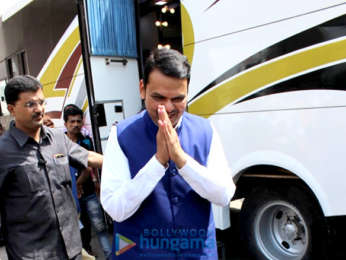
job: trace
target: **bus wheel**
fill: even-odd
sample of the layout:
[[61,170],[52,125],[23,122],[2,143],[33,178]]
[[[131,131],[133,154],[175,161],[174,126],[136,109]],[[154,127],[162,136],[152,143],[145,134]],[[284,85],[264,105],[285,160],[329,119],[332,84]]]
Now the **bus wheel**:
[[[240,217],[242,238],[245,243],[246,251],[251,255],[251,259],[289,260],[308,259],[317,259],[312,256],[312,245],[314,242],[314,254],[319,255],[319,259],[323,259],[323,248],[316,245],[320,244],[320,232],[322,228],[321,214],[317,207],[313,206],[312,200],[297,188],[290,188],[285,190],[285,186],[278,190],[276,186],[276,190],[259,190],[251,194],[244,202],[242,208]],[[319,254],[318,250],[322,250]]]

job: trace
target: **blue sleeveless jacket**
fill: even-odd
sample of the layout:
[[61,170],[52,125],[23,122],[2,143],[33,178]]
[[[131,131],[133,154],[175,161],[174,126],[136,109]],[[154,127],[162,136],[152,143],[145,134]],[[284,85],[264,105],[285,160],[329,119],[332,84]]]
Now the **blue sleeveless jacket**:
[[[138,210],[128,219],[120,223],[114,221],[114,228],[113,259],[183,259],[217,259],[217,252],[213,217],[210,202],[199,196],[179,174],[174,162],[170,161],[168,169],[153,191],[142,203]],[[143,111],[139,114],[121,122],[117,127],[117,135],[119,144],[128,160],[132,179],[138,172],[152,157],[156,152],[156,136],[158,128],[153,122],[147,112]],[[177,130],[181,145],[184,151],[201,164],[206,165],[209,153],[212,136],[212,128],[207,120],[185,112],[183,115],[181,124]]]

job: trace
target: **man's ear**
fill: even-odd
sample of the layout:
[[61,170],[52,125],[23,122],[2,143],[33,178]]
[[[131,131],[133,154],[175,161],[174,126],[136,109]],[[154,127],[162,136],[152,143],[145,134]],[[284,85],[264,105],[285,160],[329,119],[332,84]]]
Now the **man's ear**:
[[143,79],[141,79],[139,84],[139,88],[141,99],[145,100],[145,93],[146,93]]
[[10,104],[7,105],[7,110],[12,114],[10,115],[14,116],[14,105]]

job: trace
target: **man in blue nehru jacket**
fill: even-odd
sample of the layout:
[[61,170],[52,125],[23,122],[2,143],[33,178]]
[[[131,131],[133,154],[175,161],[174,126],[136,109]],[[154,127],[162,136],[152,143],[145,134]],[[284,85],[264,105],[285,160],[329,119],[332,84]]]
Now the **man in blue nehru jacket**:
[[140,94],[145,103],[146,110],[121,122],[112,128],[104,157],[101,185],[101,201],[104,208],[114,221],[114,238],[112,259],[217,259],[217,251],[214,222],[210,202],[223,206],[228,205],[236,189],[217,133],[207,120],[185,112],[187,101],[187,92],[190,75],[190,66],[185,56],[174,50],[160,49],[154,51],[147,60],[144,71],[144,78],[140,82]]

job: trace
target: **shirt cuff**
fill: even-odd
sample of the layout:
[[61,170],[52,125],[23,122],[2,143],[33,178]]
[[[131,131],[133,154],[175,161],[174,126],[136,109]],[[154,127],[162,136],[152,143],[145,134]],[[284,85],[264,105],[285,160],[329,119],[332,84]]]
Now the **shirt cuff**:
[[186,159],[186,163],[185,164],[182,168],[178,169],[179,172],[181,176],[188,176],[186,177],[193,175],[198,175],[197,170],[196,172],[196,167],[200,166],[195,160],[188,155],[187,155]]
[[154,154],[153,157],[149,160],[145,166],[146,169],[150,169],[151,175],[154,174],[161,178],[164,175],[167,168],[164,167],[158,160]]

